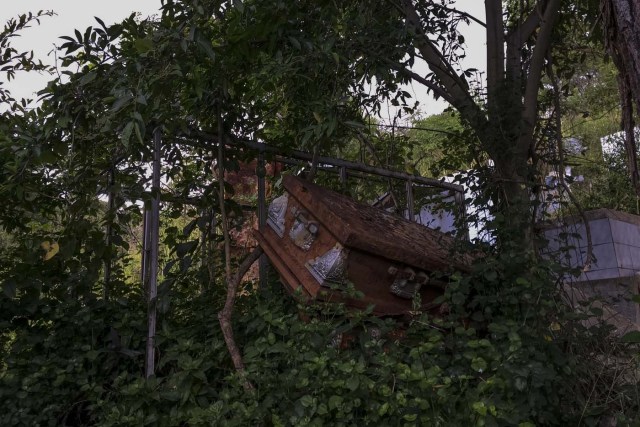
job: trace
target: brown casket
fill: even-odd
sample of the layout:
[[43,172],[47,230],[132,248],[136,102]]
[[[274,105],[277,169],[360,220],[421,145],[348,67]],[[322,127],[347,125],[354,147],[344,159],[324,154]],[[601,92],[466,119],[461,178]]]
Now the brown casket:
[[[415,294],[419,293],[423,309],[434,308],[433,301],[443,293],[443,283],[430,281],[429,273],[433,271],[468,270],[466,263],[453,261],[450,252],[452,237],[376,208],[358,203],[347,197],[293,176],[285,176],[283,180],[285,193],[269,204],[267,224],[255,232],[258,241],[290,292],[299,291],[303,298],[330,301],[342,301],[353,308],[365,308],[373,304],[373,313],[377,315],[400,315],[408,313],[413,307]],[[365,298],[347,298],[341,290],[350,282]]]

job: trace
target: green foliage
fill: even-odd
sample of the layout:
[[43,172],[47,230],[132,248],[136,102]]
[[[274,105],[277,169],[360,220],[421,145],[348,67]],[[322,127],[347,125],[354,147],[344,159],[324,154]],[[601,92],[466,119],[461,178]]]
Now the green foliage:
[[[439,177],[462,170],[470,169],[474,160],[474,153],[478,150],[474,148],[473,137],[461,122],[458,113],[447,111],[439,114],[417,119],[412,122],[412,129],[406,133],[412,144],[408,160],[413,161],[413,168],[424,176]],[[465,141],[465,144],[460,144],[459,141]]]
[[[638,412],[638,405],[623,386],[614,405],[603,397],[594,406],[587,372],[592,365],[575,341],[593,342],[603,336],[581,331],[561,301],[555,282],[564,272],[523,252],[508,214],[498,213],[485,231],[501,237],[498,247],[480,243],[469,251],[476,260],[471,274],[451,276],[443,302],[450,312],[436,317],[418,312],[407,324],[348,313],[341,306],[301,307],[277,290],[265,298],[247,287],[239,301],[233,325],[255,393],[247,392],[229,360],[215,312],[222,306],[221,276],[215,273],[222,257],[215,228],[220,166],[213,161],[219,126],[232,143],[251,136],[283,149],[318,147],[320,153],[339,151],[355,155],[368,151],[373,164],[438,175],[478,162],[473,134],[449,113],[416,121],[416,126],[440,130],[397,133],[376,131],[372,118],[385,98],[408,114],[414,110],[407,93],[398,86],[409,78],[388,63],[411,67],[415,53],[401,15],[390,2],[279,2],[256,0],[240,2],[165,1],[159,19],[139,21],[133,16],[109,27],[98,19],[97,25],[62,38],[62,64],[78,69],[52,81],[41,93],[44,102],[32,111],[0,91],[0,102],[11,107],[0,122],[0,246],[0,425],[518,425],[593,425],[603,412],[624,412],[629,420]],[[147,300],[138,278],[140,209],[134,202],[148,203],[155,194],[148,190],[148,163],[151,158],[151,130],[163,129],[163,219],[162,272],[158,303],[157,369],[154,378],[142,379]],[[448,11],[429,2],[420,9],[427,27],[438,34],[437,44],[457,59],[461,41]],[[27,55],[10,50],[6,40],[36,17],[26,17],[8,25],[0,35],[4,71],[43,68]],[[368,201],[394,186],[364,180],[344,190]],[[504,183],[484,179],[475,203],[485,209]],[[232,170],[253,154],[228,146],[223,168]],[[229,212],[237,219],[241,212],[236,202],[225,200]],[[105,264],[114,267],[106,284]],[[111,206],[97,199],[109,195]],[[333,344],[344,336],[345,348]],[[368,91],[375,81],[375,96]]]
[[[17,71],[33,71],[46,72],[52,70],[40,61],[34,58],[33,52],[18,52],[11,44],[11,39],[20,35],[19,33],[30,27],[34,23],[39,24],[41,18],[54,15],[52,11],[40,11],[34,14],[30,12],[8,20],[0,32],[0,71],[5,77],[7,82],[14,79]],[[24,111],[28,101],[24,100],[18,102],[13,98],[8,90],[3,86],[4,82],[0,80],[0,104],[11,104],[12,109]]]
[[[454,308],[451,318],[434,318],[425,314],[414,318],[406,329],[395,321],[345,314],[341,307],[298,307],[286,296],[278,293],[265,299],[254,294],[241,298],[234,326],[255,394],[246,391],[230,363],[212,306],[220,306],[220,296],[181,292],[172,309],[164,318],[158,340],[159,361],[155,377],[148,381],[141,378],[144,323],[140,296],[135,293],[108,306],[98,300],[85,306],[68,302],[37,313],[38,323],[12,325],[16,338],[3,358],[8,367],[1,375],[2,425],[181,425],[578,425],[583,397],[574,389],[576,361],[562,349],[571,341],[571,323],[558,316],[551,299],[538,297],[549,288],[543,267],[531,272],[533,279],[513,277],[502,259],[487,257],[471,276],[454,278],[444,299]],[[469,311],[462,310],[458,299],[471,299]],[[315,316],[309,321],[300,321],[299,310]],[[347,347],[333,345],[340,333]],[[583,423],[599,416],[586,414]]]
[[37,311],[29,317],[2,318],[3,328],[14,336],[2,355],[6,367],[0,374],[0,392],[3,408],[0,422],[5,425],[86,425],[91,418],[88,407],[91,400],[105,391],[118,373],[135,368],[132,357],[136,352],[129,347],[139,348],[144,319],[136,315],[134,311],[122,312],[122,306],[116,305],[109,307],[98,301],[87,304],[44,300]]
[[[573,167],[572,176],[583,175],[584,182],[570,182],[573,191],[584,210],[603,208],[608,208],[638,214],[637,197],[632,187],[620,128],[619,99],[617,81],[617,71],[613,64],[592,53],[584,56],[583,60],[572,69],[574,73],[566,82],[566,98],[563,103],[563,136],[578,139],[583,147],[583,152],[566,154],[566,164]],[[609,148],[608,152],[603,150],[603,146]]]
[[613,142],[614,153],[604,153],[601,158],[593,161],[581,161],[577,169],[578,173],[584,174],[585,181],[573,184],[574,192],[581,202],[584,209],[590,209],[607,208],[634,214],[640,214],[638,198],[631,184],[629,171],[627,165],[626,156],[622,149],[622,141],[618,141],[623,137],[619,135],[610,138]]

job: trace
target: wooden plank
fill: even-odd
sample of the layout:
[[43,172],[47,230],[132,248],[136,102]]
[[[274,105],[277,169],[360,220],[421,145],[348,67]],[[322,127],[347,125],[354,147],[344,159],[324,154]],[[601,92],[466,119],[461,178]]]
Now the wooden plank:
[[309,300],[311,296],[307,290],[301,285],[301,282],[292,271],[288,268],[286,263],[280,253],[259,230],[254,230],[254,235],[259,244],[262,248],[281,277],[281,281],[286,287],[289,293],[295,294],[298,288],[302,288],[301,293],[302,299],[305,301]]
[[446,271],[452,268],[464,271],[469,271],[469,260],[452,258],[450,251],[454,243],[453,238],[435,230],[430,229],[379,209],[356,202],[350,198],[295,177],[289,175],[284,177],[283,182],[285,189],[297,198],[307,211],[312,212],[344,246],[358,249],[368,253],[377,254],[394,261],[410,265],[428,271]]

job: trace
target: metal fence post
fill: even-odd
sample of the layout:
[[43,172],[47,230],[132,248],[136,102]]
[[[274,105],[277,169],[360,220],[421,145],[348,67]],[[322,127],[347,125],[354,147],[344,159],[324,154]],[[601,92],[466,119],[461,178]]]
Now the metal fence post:
[[[265,182],[266,170],[263,147],[259,150],[256,171],[258,186],[258,225],[260,229],[266,226],[266,184]],[[259,289],[264,290],[266,289],[268,281],[268,260],[264,254],[259,257]]]
[[410,221],[414,221],[414,204],[413,185],[413,181],[409,179],[409,180],[406,181],[406,186],[407,204],[408,216],[407,216]]

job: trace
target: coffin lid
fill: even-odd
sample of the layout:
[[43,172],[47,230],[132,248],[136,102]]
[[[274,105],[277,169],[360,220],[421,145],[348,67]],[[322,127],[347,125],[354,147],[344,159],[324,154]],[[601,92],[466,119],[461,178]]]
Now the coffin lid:
[[302,206],[318,219],[321,224],[344,246],[375,254],[394,261],[429,271],[446,271],[452,268],[464,271],[469,271],[469,262],[453,259],[450,250],[453,244],[453,238],[445,234],[379,209],[359,203],[348,197],[293,176],[287,175],[283,180],[284,188],[298,200]]

